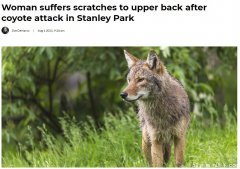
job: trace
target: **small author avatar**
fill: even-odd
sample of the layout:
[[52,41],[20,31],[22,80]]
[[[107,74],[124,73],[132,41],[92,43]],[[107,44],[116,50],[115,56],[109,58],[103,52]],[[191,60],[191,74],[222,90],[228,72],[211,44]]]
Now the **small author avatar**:
[[3,29],[1,30],[3,34],[7,34],[9,32],[9,28],[5,26],[1,28]]

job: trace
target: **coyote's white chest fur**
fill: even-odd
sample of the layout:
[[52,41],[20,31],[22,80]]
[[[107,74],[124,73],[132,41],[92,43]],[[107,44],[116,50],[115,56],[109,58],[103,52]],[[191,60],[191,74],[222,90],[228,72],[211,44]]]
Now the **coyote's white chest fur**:
[[174,121],[173,117],[171,117],[171,114],[167,113],[165,109],[155,105],[157,103],[148,104],[143,102],[139,102],[139,111],[138,113],[142,129],[145,126],[151,141],[152,140],[161,140],[166,143],[172,140],[173,136],[178,135],[180,135],[179,134],[175,127],[179,124],[178,123]]

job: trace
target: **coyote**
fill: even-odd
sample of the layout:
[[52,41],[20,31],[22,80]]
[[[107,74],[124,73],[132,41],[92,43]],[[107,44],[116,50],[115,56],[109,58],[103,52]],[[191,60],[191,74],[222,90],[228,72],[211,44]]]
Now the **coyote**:
[[128,64],[129,70],[127,77],[128,86],[123,91],[120,95],[123,99],[130,102],[137,101],[139,111],[138,114],[142,130],[142,148],[144,155],[150,166],[157,167],[163,166],[169,161],[171,150],[171,143],[174,142],[174,148],[175,162],[178,167],[182,166],[184,161],[185,138],[190,118],[189,111],[190,111],[188,95],[186,93],[182,85],[168,73],[163,63],[154,51],[150,51],[146,61],[141,60],[124,50],[126,60]]

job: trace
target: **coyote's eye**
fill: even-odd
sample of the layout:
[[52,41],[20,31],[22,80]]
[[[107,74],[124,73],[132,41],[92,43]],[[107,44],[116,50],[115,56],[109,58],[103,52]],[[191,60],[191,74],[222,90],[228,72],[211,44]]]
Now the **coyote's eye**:
[[138,82],[142,82],[144,79],[145,78],[140,78],[136,81]]

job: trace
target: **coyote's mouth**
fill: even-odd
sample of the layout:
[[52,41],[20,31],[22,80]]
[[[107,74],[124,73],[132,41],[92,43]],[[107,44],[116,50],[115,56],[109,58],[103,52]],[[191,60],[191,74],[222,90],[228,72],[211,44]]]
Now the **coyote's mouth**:
[[138,98],[131,100],[130,100],[126,98],[125,100],[129,102],[133,102],[136,101],[142,97],[144,95],[140,95]]

